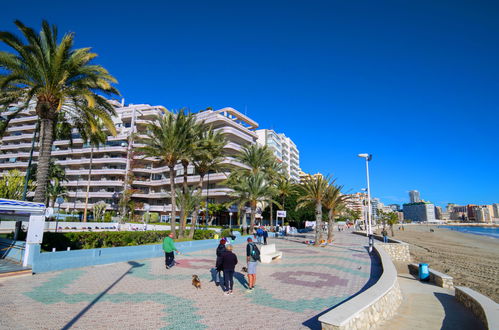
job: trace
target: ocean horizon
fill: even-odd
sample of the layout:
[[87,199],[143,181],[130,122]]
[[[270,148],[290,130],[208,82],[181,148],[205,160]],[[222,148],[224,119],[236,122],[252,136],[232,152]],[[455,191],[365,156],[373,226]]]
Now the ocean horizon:
[[444,228],[464,233],[477,235],[491,237],[497,239],[499,239],[499,227],[488,227],[468,226],[439,226],[439,228]]

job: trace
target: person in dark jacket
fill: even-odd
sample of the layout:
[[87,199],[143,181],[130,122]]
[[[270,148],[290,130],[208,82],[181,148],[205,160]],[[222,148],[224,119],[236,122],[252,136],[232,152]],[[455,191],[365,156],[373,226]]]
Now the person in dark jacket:
[[233,278],[235,270],[235,267],[238,262],[237,257],[232,251],[233,249],[232,245],[227,245],[225,252],[222,253],[220,260],[220,268],[223,269],[224,276],[225,294],[228,295],[233,293]]
[[264,245],[268,245],[267,244],[268,233],[266,229],[264,227],[263,232],[263,237]]
[[222,253],[226,251],[226,241],[227,240],[223,239],[219,241],[221,242],[217,248],[216,253],[217,257],[216,262],[216,268],[215,283],[218,287],[220,284],[221,279],[220,276],[222,269],[218,266],[221,264],[220,259],[222,255]]

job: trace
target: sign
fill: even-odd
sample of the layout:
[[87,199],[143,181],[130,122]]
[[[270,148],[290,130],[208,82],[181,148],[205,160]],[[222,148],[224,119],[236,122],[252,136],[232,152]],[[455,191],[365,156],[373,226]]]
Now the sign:
[[286,216],[286,211],[280,210],[278,210],[277,213],[277,217],[285,218]]
[[29,243],[36,244],[40,244],[42,243],[45,224],[45,219],[43,215],[31,215],[30,217],[27,236],[26,242]]

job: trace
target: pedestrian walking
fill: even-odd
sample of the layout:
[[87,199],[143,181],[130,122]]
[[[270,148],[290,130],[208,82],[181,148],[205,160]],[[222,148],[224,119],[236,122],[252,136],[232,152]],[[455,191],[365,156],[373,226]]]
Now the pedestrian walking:
[[260,261],[260,252],[258,248],[251,238],[248,238],[247,241],[248,243],[246,249],[247,260],[248,280],[248,290],[245,292],[251,292],[254,288],[256,281],[256,276],[257,262]]
[[235,269],[235,267],[238,262],[237,256],[232,252],[233,248],[232,245],[226,245],[225,250],[221,255],[218,267],[223,270],[224,278],[224,290],[226,295],[233,294],[233,286],[234,282],[233,280]]
[[267,245],[268,232],[267,229],[264,229],[263,232],[263,237],[264,245]]
[[221,239],[216,251],[217,258],[216,261],[216,268],[215,283],[218,287],[219,286],[221,281],[221,273],[223,269],[220,267],[222,254],[226,251],[226,239]]
[[165,253],[165,264],[167,270],[175,265],[175,260],[174,252],[180,253],[179,252],[176,248],[173,239],[173,233],[170,233],[163,241],[163,249]]
[[263,236],[264,230],[260,227],[259,227],[256,232],[257,238],[257,240],[258,244],[262,244],[263,242]]
[[383,236],[383,241],[384,243],[388,243],[388,239],[387,235],[388,235],[386,228],[383,228],[383,229],[381,233]]

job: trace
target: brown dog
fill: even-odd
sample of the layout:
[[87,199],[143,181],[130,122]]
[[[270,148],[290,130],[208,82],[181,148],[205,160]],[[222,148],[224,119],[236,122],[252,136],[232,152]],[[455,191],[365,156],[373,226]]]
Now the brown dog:
[[201,289],[201,282],[198,276],[199,275],[192,275],[192,285],[198,289]]

